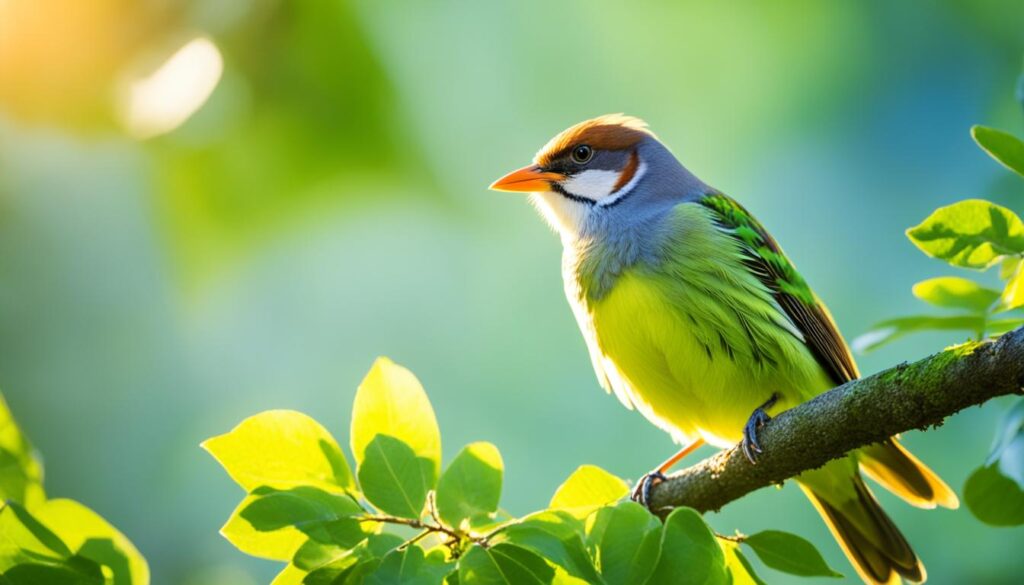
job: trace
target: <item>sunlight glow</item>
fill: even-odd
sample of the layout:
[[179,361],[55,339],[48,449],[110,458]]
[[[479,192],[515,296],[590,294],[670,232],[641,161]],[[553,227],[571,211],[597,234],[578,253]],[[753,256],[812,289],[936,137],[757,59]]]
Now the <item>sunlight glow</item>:
[[123,122],[131,134],[138,138],[147,138],[166,133],[180,126],[205,103],[217,85],[223,71],[223,60],[220,52],[214,43],[205,37],[198,37],[187,43],[152,73],[131,82],[122,111]]

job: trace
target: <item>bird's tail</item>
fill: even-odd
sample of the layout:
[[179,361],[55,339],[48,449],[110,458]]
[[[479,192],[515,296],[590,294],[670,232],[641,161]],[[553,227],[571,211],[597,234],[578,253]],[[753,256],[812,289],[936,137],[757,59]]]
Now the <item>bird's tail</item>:
[[800,486],[815,506],[849,559],[865,583],[872,585],[899,585],[901,577],[913,582],[922,583],[926,577],[925,568],[900,532],[880,506],[862,479],[851,458],[834,461],[822,468],[802,474],[799,479]]
[[858,459],[864,472],[871,478],[893,493],[912,505],[923,508],[933,508],[939,506],[954,509],[959,506],[959,501],[954,491],[930,469],[899,444],[894,436],[888,441],[872,445],[858,450]]

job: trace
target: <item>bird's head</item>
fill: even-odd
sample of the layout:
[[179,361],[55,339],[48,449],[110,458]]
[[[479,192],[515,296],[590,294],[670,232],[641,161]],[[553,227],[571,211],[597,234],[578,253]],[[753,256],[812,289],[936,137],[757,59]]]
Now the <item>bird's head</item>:
[[660,143],[642,120],[620,114],[614,114],[591,119],[568,128],[551,139],[534,157],[534,163],[510,173],[493,183],[489,188],[499,191],[532,193],[534,202],[549,221],[564,236],[577,235],[589,219],[598,214],[608,214],[639,193],[642,183],[651,183],[652,175],[670,175],[684,170]]

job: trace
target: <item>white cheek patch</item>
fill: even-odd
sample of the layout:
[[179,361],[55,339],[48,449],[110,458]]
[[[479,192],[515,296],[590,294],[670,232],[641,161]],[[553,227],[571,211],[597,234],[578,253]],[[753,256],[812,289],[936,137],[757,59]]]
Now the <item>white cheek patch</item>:
[[570,194],[597,202],[599,206],[607,206],[613,204],[631,191],[641,179],[645,173],[646,165],[641,162],[629,182],[617,190],[614,189],[621,176],[621,172],[594,169],[584,171],[567,180],[562,183],[562,188]]
[[620,172],[607,170],[591,169],[579,173],[563,182],[561,186],[566,191],[573,195],[597,202],[613,193],[614,188],[620,177]]

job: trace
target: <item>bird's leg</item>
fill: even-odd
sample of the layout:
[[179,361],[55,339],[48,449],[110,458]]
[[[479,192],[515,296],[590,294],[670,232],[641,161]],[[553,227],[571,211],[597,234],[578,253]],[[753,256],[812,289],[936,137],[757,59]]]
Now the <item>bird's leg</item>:
[[769,400],[754,410],[747,422],[743,431],[743,438],[741,442],[741,447],[744,454],[751,464],[756,464],[757,455],[763,452],[759,444],[757,435],[759,431],[771,418],[766,411],[774,405],[778,399],[778,393],[773,393]]
[[650,472],[644,475],[634,489],[630,499],[647,507],[649,503],[650,490],[655,485],[666,479],[665,473],[681,460],[704,444],[704,439],[698,438],[687,445]]

